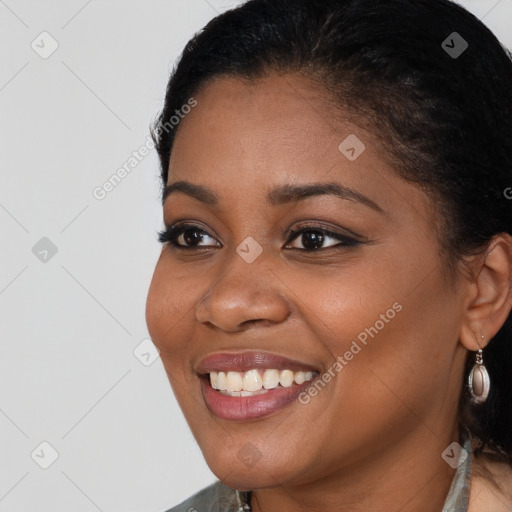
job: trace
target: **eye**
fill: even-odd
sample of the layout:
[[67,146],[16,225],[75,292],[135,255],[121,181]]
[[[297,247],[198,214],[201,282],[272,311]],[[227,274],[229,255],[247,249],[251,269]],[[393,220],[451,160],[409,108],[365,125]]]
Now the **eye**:
[[[348,247],[359,245],[361,242],[355,238],[341,233],[337,233],[326,229],[320,226],[304,226],[291,231],[288,243],[289,245],[290,241],[296,240],[302,244],[302,248],[295,246],[294,248],[309,252],[332,248],[342,249]],[[325,246],[324,243],[330,240],[338,242]],[[298,238],[300,234],[302,238]]]
[[[341,233],[337,233],[326,229],[320,226],[302,226],[290,232],[290,236],[288,240],[286,248],[298,249],[307,252],[318,251],[333,248],[344,248],[359,245],[361,242],[354,237]],[[200,226],[193,224],[185,224],[177,225],[175,224],[158,233],[158,238],[161,243],[169,243],[178,248],[183,249],[192,249],[204,247],[223,247],[216,239]],[[302,247],[293,246],[289,247],[290,242],[296,240],[302,244]],[[330,240],[335,242],[325,246],[325,242]],[[214,243],[208,243],[209,238]],[[302,235],[299,240],[299,235]]]
[[[173,225],[158,233],[158,239],[162,244],[169,243],[176,247],[184,249],[192,249],[198,247],[211,247],[213,244],[203,244],[204,241],[208,242],[208,239],[216,241],[216,239],[198,225],[190,224],[183,224],[179,225]],[[222,247],[218,242],[213,246]]]

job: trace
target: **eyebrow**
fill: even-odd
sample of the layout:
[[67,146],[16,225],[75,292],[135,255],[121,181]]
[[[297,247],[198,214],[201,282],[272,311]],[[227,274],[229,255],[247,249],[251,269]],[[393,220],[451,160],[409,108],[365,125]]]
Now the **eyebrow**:
[[[326,183],[315,183],[303,185],[284,185],[276,188],[268,192],[267,197],[267,201],[270,205],[275,206],[286,204],[303,200],[310,197],[322,195],[332,195],[347,200],[358,202],[380,213],[385,213],[376,203],[364,195],[348,187],[336,183],[328,182]],[[180,192],[194,198],[203,203],[213,206],[219,204],[220,198],[216,193],[206,187],[185,181],[179,181],[167,186],[164,191],[162,199],[162,205],[172,193]]]

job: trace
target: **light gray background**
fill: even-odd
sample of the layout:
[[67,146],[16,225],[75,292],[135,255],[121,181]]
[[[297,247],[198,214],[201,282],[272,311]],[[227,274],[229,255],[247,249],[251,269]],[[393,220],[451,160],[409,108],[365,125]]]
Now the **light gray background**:
[[[153,150],[101,201],[92,194],[147,141],[149,124],[161,108],[169,72],[186,41],[211,18],[240,1],[218,0],[52,0],[0,0],[0,173],[0,317],[1,321],[0,394],[0,512],[94,512],[163,511],[214,481],[174,399],[158,354],[150,347],[144,314],[146,295],[159,250],[155,232],[162,227],[159,200],[158,160]],[[483,20],[512,49],[512,0],[466,1],[462,3]],[[58,253],[47,252],[43,237],[50,239]],[[53,44],[59,47],[48,57]]]

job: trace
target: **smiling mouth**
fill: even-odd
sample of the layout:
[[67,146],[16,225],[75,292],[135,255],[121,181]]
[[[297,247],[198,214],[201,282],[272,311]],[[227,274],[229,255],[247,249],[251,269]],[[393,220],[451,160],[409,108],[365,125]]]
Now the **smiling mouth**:
[[312,371],[295,371],[288,369],[268,369],[256,368],[244,372],[234,371],[212,371],[206,375],[209,380],[211,387],[222,395],[236,397],[249,397],[264,394],[276,388],[289,388],[295,385],[300,385],[313,379],[319,373]]
[[[295,403],[301,406],[298,397],[319,377],[319,372],[311,371],[306,372],[302,371],[293,372],[289,370],[261,369],[256,369],[243,372],[234,371],[220,372],[210,372],[200,376],[202,395],[206,406],[210,413],[219,418],[230,421],[246,421],[259,420],[279,412]],[[244,383],[248,385],[258,389],[250,391],[244,389]],[[222,386],[229,389],[215,389],[214,385],[219,388],[219,379]],[[265,383],[269,386],[267,390]]]
[[297,399],[301,393],[319,377],[320,369],[308,363],[265,351],[252,350],[240,352],[218,352],[207,356],[194,366],[193,371],[199,378],[203,400],[209,412],[219,418],[232,421],[248,421],[260,419],[281,411],[294,403],[300,404]]

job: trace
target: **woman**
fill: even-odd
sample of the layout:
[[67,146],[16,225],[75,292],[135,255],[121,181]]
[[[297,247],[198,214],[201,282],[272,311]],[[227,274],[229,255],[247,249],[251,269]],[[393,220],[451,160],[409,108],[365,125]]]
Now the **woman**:
[[188,43],[168,85],[164,108],[155,126],[154,135],[162,167],[165,230],[159,236],[164,245],[148,295],[147,321],[177,400],[217,482],[171,510],[176,511],[457,511],[504,511],[512,508],[512,332],[511,327],[512,205],[512,67],[510,56],[483,24],[456,4],[443,0],[253,0],[214,19]]

